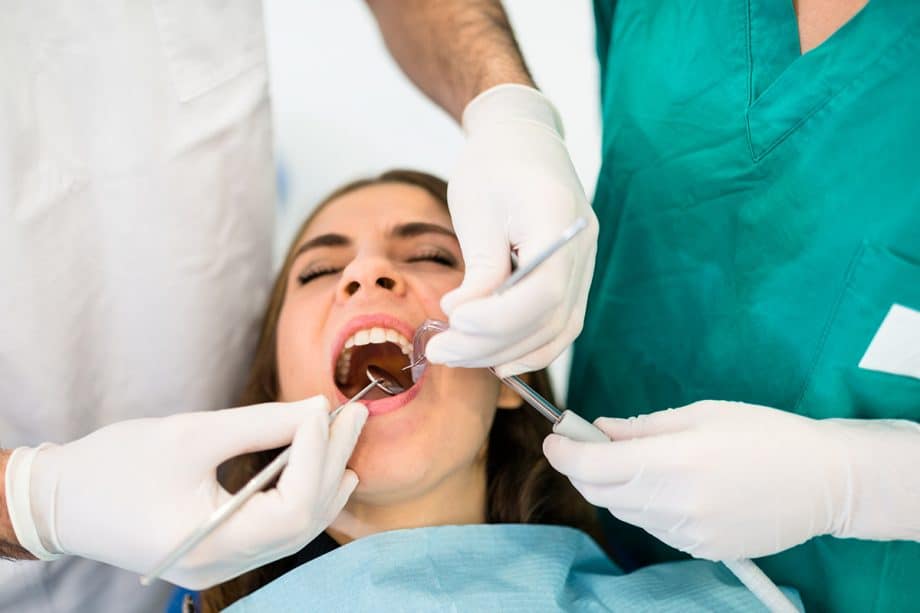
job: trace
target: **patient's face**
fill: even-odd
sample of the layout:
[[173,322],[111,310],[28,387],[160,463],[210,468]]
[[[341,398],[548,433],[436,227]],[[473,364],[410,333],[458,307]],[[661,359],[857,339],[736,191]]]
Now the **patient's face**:
[[365,366],[375,364],[398,376],[407,391],[391,398],[377,389],[364,398],[370,415],[350,464],[362,480],[352,500],[374,504],[410,500],[431,490],[446,480],[482,467],[486,441],[499,395],[499,383],[488,371],[430,366],[417,383],[402,368],[409,363],[409,351],[415,329],[427,318],[446,319],[438,304],[442,296],[462,282],[463,268],[460,249],[446,208],[420,187],[394,183],[361,188],[331,201],[314,219],[296,243],[300,252],[291,269],[277,331],[277,352],[281,400],[290,401],[322,393],[337,404],[366,385]]

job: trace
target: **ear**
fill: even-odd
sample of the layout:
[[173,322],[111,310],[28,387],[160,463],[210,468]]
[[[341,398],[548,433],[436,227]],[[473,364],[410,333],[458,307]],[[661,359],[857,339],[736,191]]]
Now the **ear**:
[[[524,401],[515,391],[505,384],[501,384],[497,404],[498,409],[510,410],[519,409],[523,406]],[[531,384],[531,378],[529,373],[520,375],[523,380],[529,385]]]

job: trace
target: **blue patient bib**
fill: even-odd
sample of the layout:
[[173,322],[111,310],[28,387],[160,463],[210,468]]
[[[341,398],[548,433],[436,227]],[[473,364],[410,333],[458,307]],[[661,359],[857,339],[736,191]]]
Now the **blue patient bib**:
[[359,539],[297,568],[227,608],[232,613],[327,611],[496,611],[521,612],[562,611],[608,611],[613,610],[673,612],[726,610],[761,611],[766,609],[721,565],[700,560],[660,564],[625,575],[586,534],[574,529],[555,526],[510,524],[449,526],[393,531]]

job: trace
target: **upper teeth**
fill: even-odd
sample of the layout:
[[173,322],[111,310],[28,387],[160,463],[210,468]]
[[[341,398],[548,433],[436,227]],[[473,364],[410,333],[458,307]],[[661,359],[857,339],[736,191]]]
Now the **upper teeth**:
[[336,378],[339,383],[346,383],[349,374],[352,350],[353,346],[361,346],[371,344],[380,344],[390,342],[398,345],[404,355],[411,355],[412,343],[398,331],[389,328],[373,327],[373,328],[357,331],[345,341],[343,350],[338,359],[336,369]]

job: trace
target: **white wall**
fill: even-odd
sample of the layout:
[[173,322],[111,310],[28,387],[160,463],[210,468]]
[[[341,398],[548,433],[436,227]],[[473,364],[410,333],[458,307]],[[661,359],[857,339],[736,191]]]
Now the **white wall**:
[[[312,206],[330,191],[348,180],[398,166],[420,168],[448,178],[463,137],[455,122],[413,87],[387,53],[372,17],[362,0],[266,0],[265,7],[271,70],[276,158],[279,168],[279,217],[277,254],[284,251],[298,225]],[[527,62],[539,86],[557,105],[566,127],[566,138],[576,169],[590,197],[599,167],[600,139],[597,64],[594,54],[594,34],[590,0],[505,0],[506,7]],[[557,389],[563,389],[567,361],[554,366]]]

